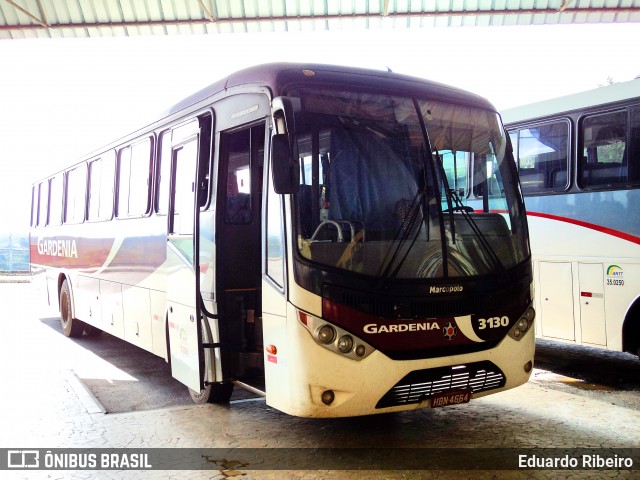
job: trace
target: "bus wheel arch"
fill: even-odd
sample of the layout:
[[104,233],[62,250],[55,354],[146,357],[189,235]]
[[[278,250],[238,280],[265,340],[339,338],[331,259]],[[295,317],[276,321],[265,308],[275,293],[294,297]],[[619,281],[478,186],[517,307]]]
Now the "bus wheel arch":
[[634,301],[626,314],[622,329],[622,351],[636,354],[640,359],[640,297]]
[[59,291],[59,298],[60,320],[62,329],[65,336],[75,338],[79,337],[83,334],[85,327],[85,323],[75,318],[74,311],[73,300],[69,283],[66,278],[62,280]]

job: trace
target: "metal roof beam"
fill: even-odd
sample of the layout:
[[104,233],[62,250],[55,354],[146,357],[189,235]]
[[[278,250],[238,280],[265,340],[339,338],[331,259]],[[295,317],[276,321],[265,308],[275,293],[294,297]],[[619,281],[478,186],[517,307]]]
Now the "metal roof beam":
[[[43,12],[42,7],[39,0],[37,1],[41,16],[42,14],[42,19],[32,14],[28,11],[16,3],[12,0],[5,0],[6,3],[8,3],[16,9],[31,19],[35,22],[41,27],[46,28],[50,27],[46,21],[46,17],[41,13]],[[40,27],[34,26],[36,28]]]
[[504,9],[453,11],[409,12],[366,13],[282,16],[218,18],[205,14],[207,18],[185,19],[174,19],[110,22],[85,22],[49,24],[31,14],[11,0],[4,0],[38,23],[27,25],[0,25],[0,31],[18,31],[48,29],[53,30],[87,28],[113,28],[146,27],[215,24],[219,25],[245,23],[317,21],[318,19],[329,20],[349,20],[379,18],[416,18],[501,15],[547,15],[609,13],[640,13],[640,7],[603,7],[567,8],[560,10],[552,8]]

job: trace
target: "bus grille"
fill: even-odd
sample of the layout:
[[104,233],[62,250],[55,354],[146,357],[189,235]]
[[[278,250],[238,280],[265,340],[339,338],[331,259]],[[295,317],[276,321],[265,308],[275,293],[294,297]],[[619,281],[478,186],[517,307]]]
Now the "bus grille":
[[505,375],[496,365],[489,361],[482,361],[464,365],[444,367],[412,371],[402,379],[381,398],[375,408],[383,408],[418,403],[431,397],[435,394],[443,391],[470,388],[472,393],[476,393],[503,387],[506,381]]

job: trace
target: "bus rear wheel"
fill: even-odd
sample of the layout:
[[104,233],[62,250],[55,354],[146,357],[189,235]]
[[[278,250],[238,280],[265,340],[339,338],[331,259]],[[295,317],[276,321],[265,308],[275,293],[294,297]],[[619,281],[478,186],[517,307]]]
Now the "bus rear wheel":
[[64,334],[68,337],[74,337],[72,338],[80,337],[83,333],[85,326],[84,322],[73,318],[71,304],[71,300],[70,289],[66,280],[62,284],[60,294],[60,312],[61,326]]

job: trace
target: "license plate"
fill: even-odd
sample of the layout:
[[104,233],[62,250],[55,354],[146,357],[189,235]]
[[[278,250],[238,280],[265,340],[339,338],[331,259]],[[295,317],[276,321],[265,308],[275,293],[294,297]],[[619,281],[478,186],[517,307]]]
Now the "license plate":
[[466,403],[470,402],[471,396],[471,389],[461,389],[459,390],[450,390],[437,393],[432,396],[431,408],[436,408]]

